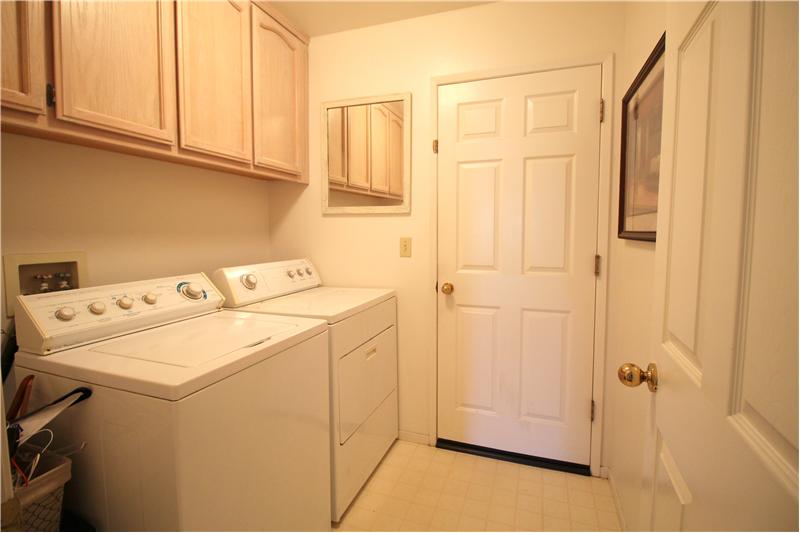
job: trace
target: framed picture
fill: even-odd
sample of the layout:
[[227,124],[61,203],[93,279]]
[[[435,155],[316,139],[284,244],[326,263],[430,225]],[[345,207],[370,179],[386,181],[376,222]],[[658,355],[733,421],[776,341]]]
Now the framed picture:
[[659,41],[623,98],[622,103],[620,183],[619,221],[618,234],[620,238],[655,242],[658,205],[659,177],[663,99],[664,56],[666,32]]

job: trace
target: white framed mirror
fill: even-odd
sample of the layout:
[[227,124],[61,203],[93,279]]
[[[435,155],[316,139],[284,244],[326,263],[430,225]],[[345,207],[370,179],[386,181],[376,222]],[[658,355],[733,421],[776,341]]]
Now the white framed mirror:
[[353,214],[410,213],[411,158],[411,92],[328,102],[322,104],[321,122],[322,142],[322,214]]

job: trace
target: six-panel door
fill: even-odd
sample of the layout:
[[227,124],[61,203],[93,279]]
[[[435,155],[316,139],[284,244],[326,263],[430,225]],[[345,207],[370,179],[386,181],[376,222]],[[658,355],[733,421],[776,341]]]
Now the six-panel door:
[[439,88],[438,223],[438,286],[448,281],[456,287],[451,295],[438,295],[438,437],[513,452],[588,465],[590,446],[595,293],[594,257],[596,252],[598,198],[601,66],[597,65],[448,85]]
[[45,87],[46,81],[45,72],[44,1],[6,1],[0,3],[2,26],[2,106],[40,114],[45,114]]
[[307,132],[306,76],[307,64],[307,55],[304,43],[259,8],[253,4],[252,31],[253,77],[253,112],[254,164],[297,174],[302,174]]
[[155,0],[131,2],[99,2],[84,0],[53,2],[54,57],[57,117],[62,120],[164,143],[173,144],[176,135],[175,117],[174,3],[166,0]]
[[252,161],[252,148],[250,3],[243,1],[226,0],[211,2],[177,1],[177,33],[180,135],[180,146],[185,149],[245,162]]

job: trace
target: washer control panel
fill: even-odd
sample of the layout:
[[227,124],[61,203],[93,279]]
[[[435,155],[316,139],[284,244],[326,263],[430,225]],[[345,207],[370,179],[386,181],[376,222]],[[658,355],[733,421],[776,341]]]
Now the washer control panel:
[[56,351],[218,310],[223,306],[224,298],[203,273],[182,276],[78,289],[50,293],[18,296],[16,308],[16,323],[18,343],[21,350],[44,355]]
[[310,260],[306,259],[293,260],[223,268],[216,270],[210,278],[223,294],[226,300],[226,307],[238,307],[319,286],[322,284],[320,277]]

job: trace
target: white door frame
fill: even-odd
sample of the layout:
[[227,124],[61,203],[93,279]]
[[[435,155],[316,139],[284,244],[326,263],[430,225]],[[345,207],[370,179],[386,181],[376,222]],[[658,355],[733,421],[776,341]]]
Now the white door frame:
[[[432,106],[431,121],[431,140],[438,139],[438,88],[444,85],[594,65],[601,65],[601,96],[605,104],[604,119],[600,127],[599,179],[597,233],[597,253],[602,257],[600,273],[596,283],[593,374],[593,387],[592,396],[595,403],[595,416],[591,429],[590,468],[593,476],[599,476],[601,471],[601,452],[603,425],[604,385],[606,354],[606,312],[610,215],[614,105],[613,94],[613,82],[614,54],[605,54],[584,56],[571,61],[548,62],[526,67],[496,69],[442,76],[432,78],[431,102]],[[428,432],[430,445],[435,445],[437,439],[438,353],[438,309],[436,309],[437,323],[430,348],[428,400],[429,427]],[[438,270],[438,158],[433,156],[431,188],[431,240],[432,246],[430,272],[435,286]],[[435,297],[431,305],[437,306]]]

